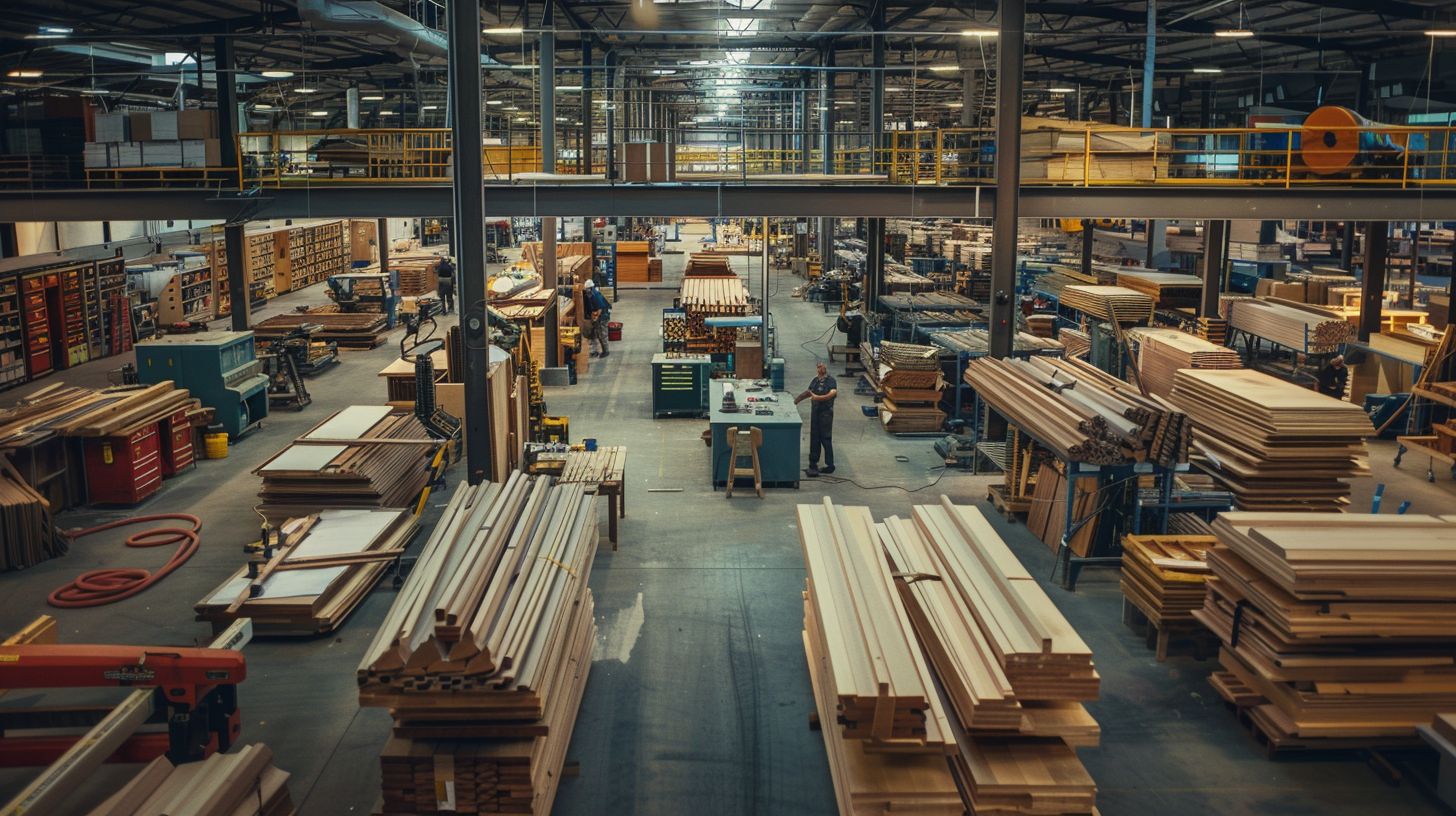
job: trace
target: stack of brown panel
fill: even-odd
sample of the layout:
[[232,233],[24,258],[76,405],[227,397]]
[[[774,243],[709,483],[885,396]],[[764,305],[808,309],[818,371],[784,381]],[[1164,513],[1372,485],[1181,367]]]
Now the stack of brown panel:
[[650,243],[645,241],[617,241],[616,248],[617,278],[620,283],[650,282],[649,267]]
[[1163,328],[1134,328],[1127,331],[1128,338],[1139,344],[1138,360],[1139,378],[1148,392],[1165,398],[1171,394],[1175,371],[1182,369],[1241,369],[1243,365],[1238,353],[1228,348],[1173,329]]
[[1144,294],[1122,286],[1069,285],[1063,288],[1059,298],[1063,305],[1103,320],[1112,320],[1114,315],[1119,323],[1133,323],[1150,319],[1153,309],[1153,299]]
[[259,496],[267,504],[349,507],[411,507],[428,480],[430,459],[438,446],[413,414],[393,414],[388,406],[353,406],[334,414],[252,471],[264,479]]
[[933,432],[940,429],[947,415],[937,407],[945,384],[941,376],[937,349],[931,347],[885,341],[880,345],[876,375],[883,397],[879,412],[883,427],[889,432]]
[[289,313],[273,316],[254,324],[253,330],[258,339],[269,339],[285,336],[302,325],[315,324],[323,327],[311,336],[316,340],[334,340],[340,347],[349,348],[371,349],[383,344],[389,333],[386,316],[380,313],[344,313],[337,311],[337,306],[328,306],[302,313]]

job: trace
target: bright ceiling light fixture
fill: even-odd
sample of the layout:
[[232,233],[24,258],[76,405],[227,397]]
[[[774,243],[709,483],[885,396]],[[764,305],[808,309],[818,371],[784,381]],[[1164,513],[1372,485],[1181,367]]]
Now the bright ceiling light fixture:
[[328,111],[311,111],[310,114],[311,116],[320,117],[328,115]]
[[1254,36],[1254,32],[1247,29],[1225,29],[1215,31],[1214,36],[1220,38],[1248,38]]
[[269,104],[264,104],[260,103],[253,106],[254,110],[261,111],[271,111],[275,107]]
[[300,86],[294,89],[295,92],[301,94],[310,94],[317,93],[318,89],[310,87]]
[[1196,67],[1192,69],[1193,73],[1206,74],[1213,74],[1222,73],[1222,69],[1214,67]]
[[671,75],[675,75],[678,71],[675,69],[656,69],[651,72],[655,75],[664,76]]
[[426,105],[421,107],[421,110],[427,111],[439,109],[437,105]]
[[18,70],[10,70],[6,76],[13,78],[38,78],[43,75],[43,71],[37,70]]
[[996,37],[1000,33],[994,29],[984,29],[978,28],[976,29],[966,29],[961,32],[962,36],[971,37]]
[[1078,89],[1070,87],[1051,87],[1047,89],[1050,93],[1075,93]]
[[489,106],[498,106],[503,105],[503,100],[487,100],[486,104]]
[[382,110],[378,113],[381,115],[396,115],[396,112],[392,110]]
[[558,93],[571,92],[579,92],[583,89],[581,85],[564,85],[560,86],[557,86],[556,90]]
[[369,95],[360,97],[362,101],[383,101],[384,97],[383,95]]
[[706,66],[712,64],[710,60],[692,60],[687,63],[688,65],[693,66]]
[[1434,30],[1428,30],[1423,33],[1429,37],[1445,37],[1447,38],[1456,37],[1456,29],[1438,29]]
[[524,33],[524,29],[520,27],[494,27],[483,29],[482,33],[488,35],[515,35]]
[[260,72],[260,76],[272,79],[287,79],[293,77],[294,73],[290,71],[280,70],[269,70]]
[[929,67],[928,70],[934,72],[953,72],[961,70],[958,65],[935,65]]

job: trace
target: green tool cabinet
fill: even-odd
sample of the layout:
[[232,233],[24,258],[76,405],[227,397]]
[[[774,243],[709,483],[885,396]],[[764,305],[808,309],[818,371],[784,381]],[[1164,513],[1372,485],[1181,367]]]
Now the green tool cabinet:
[[708,386],[711,359],[709,355],[690,355],[667,353],[655,354],[652,361],[653,375],[653,419],[671,416],[708,417]]

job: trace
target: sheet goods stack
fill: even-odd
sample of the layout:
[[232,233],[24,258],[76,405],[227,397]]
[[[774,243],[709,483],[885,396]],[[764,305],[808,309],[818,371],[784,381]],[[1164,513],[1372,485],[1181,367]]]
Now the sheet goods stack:
[[1176,372],[1170,401],[1191,418],[1195,424],[1194,444],[1205,467],[1233,490],[1236,506],[1243,510],[1292,510],[1333,511],[1347,504],[1350,487],[1345,478],[1369,475],[1364,437],[1374,433],[1372,423],[1362,408],[1253,371],[1184,369]]
[[67,553],[69,538],[56,533],[49,503],[24,480],[6,458],[0,455],[0,571],[23,569]]
[[[595,633],[592,597],[587,585],[598,538],[597,500],[579,485],[550,485],[550,480],[514,472],[506,482],[458,487],[358,668],[360,705],[392,708],[395,738],[381,755],[386,813],[482,812],[549,813],[588,672]],[[436,792],[453,787],[457,799],[448,803]]]
[[[1055,553],[1059,553],[1067,530],[1068,484],[1065,465],[1054,459],[1038,468],[1026,521],[1026,528]],[[1096,541],[1101,519],[1098,512],[1102,499],[1098,491],[1098,478],[1094,476],[1078,478],[1072,501],[1072,516],[1074,531],[1066,543],[1074,554],[1086,557]]]
[[1203,606],[1209,567],[1205,560],[1207,552],[1217,546],[1218,540],[1212,536],[1150,535],[1128,535],[1123,538],[1122,569],[1120,583],[1123,594],[1156,626],[1195,623],[1193,612]]
[[1211,343],[1222,346],[1226,342],[1228,325],[1226,319],[1209,317],[1199,317],[1197,321],[1197,336]]
[[1089,122],[1028,118],[1023,120],[1021,172],[1023,178],[1080,182],[1087,180],[1126,181],[1150,181],[1167,177],[1171,165],[1167,149],[1172,145],[1169,134],[1144,134]]
[[408,509],[324,509],[301,517],[297,507],[272,508],[264,506],[257,511],[280,530],[277,554],[240,569],[194,606],[198,621],[210,621],[216,634],[239,618],[251,618],[257,634],[302,636],[330,632],[341,624],[399,557],[419,526]]
[[1456,549],[1456,517],[1248,512],[1222,513],[1212,525],[1223,546],[1208,552],[1207,559],[1213,573],[1203,607],[1193,614],[1225,642],[1219,659],[1228,673],[1266,700],[1249,713],[1258,726],[1275,737],[1307,741],[1409,739],[1436,714],[1456,710]]
[[1083,359],[1090,353],[1091,346],[1090,337],[1085,331],[1069,328],[1062,328],[1058,333],[1058,340],[1065,346],[1065,356]]
[[735,274],[732,269],[727,255],[709,252],[702,252],[690,254],[684,273],[684,277],[734,277]]
[[943,706],[950,712],[958,750],[951,759],[972,813],[1093,813],[1096,786],[1077,757],[1074,747],[1097,745],[1101,731],[1081,702],[1097,699],[1101,684],[1087,647],[977,509],[956,506],[943,496],[940,504],[913,507],[911,520],[890,517],[876,527],[896,578],[898,592],[934,671]]
[[646,241],[618,241],[616,244],[618,280],[622,282],[649,282],[651,278],[649,272],[650,243]]
[[323,327],[312,334],[313,339],[322,341],[333,340],[342,348],[371,349],[383,344],[389,333],[386,314],[378,313],[340,313],[337,306],[324,306],[304,312],[287,313],[267,318],[254,324],[252,328],[258,340],[283,337],[303,325],[314,324]]
[[1117,272],[1117,285],[1147,295],[1158,307],[1169,308],[1197,306],[1202,289],[1202,279],[1193,275],[1160,272],[1148,269],[1128,269]]
[[1144,294],[1121,286],[1103,286],[1071,285],[1063,288],[1060,298],[1062,304],[1097,318],[1125,323],[1143,322],[1151,317],[1153,309],[1153,299]]
[[958,816],[964,808],[945,757],[956,750],[946,713],[937,701],[932,703],[933,681],[903,607],[897,602],[895,586],[880,546],[868,507],[836,507],[827,499],[820,505],[799,505],[796,518],[808,570],[804,638],[817,707],[841,814],[867,814],[901,810]]
[[273,766],[273,753],[265,744],[245,745],[230,753],[215,753],[204,761],[175,766],[163,756],[155,759],[114,795],[89,812],[87,816],[171,816],[176,813],[191,816],[291,816],[296,812],[287,784],[290,774]]
[[411,508],[430,477],[429,462],[438,444],[413,414],[395,414],[389,406],[352,406],[337,412],[296,440],[252,471],[264,480],[259,495],[266,505],[381,507]]
[[1104,275],[1095,270],[1086,275],[1078,268],[1056,264],[1051,264],[1034,279],[1036,290],[1059,298],[1065,287],[1075,285],[1088,285],[1097,286],[1115,281],[1115,277]]
[[1170,466],[1186,461],[1191,427],[1188,417],[1170,403],[1155,396],[1143,397],[1135,388],[1077,359],[1055,360],[1035,356],[1027,360],[999,360],[985,357],[969,361],[963,379],[978,391],[979,396],[1010,421],[1066,460],[1110,465],[1148,461]]
[[1331,353],[1354,335],[1355,327],[1339,313],[1317,307],[1283,301],[1259,300],[1236,300],[1231,303],[1228,319],[1229,327],[1307,353]]
[[889,432],[938,431],[946,416],[937,406],[945,383],[941,375],[937,348],[886,341],[880,344],[876,375],[884,397],[879,412],[884,428]]
[[[929,336],[934,344],[950,351],[985,354],[989,352],[989,336],[985,329],[962,329],[932,332]],[[1013,340],[1013,350],[1052,355],[1063,351],[1063,344],[1057,340],[1024,332],[1017,332]]]
[[1240,356],[1231,349],[1211,343],[1189,334],[1168,328],[1131,328],[1127,333],[1129,340],[1137,344],[1139,377],[1149,393],[1166,398],[1172,393],[1174,374],[1181,369],[1242,369],[1243,365]]

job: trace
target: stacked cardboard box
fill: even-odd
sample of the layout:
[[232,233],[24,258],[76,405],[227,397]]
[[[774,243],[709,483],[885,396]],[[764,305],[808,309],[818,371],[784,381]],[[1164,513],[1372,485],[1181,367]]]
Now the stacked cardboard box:
[[104,113],[95,115],[95,141],[86,143],[84,150],[85,168],[169,167],[217,167],[222,165],[221,150],[215,111],[206,110],[148,112],[140,111]]

